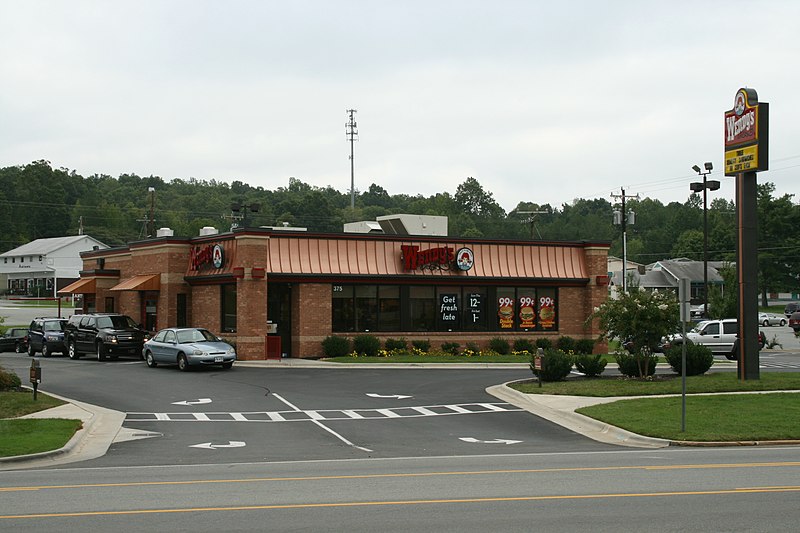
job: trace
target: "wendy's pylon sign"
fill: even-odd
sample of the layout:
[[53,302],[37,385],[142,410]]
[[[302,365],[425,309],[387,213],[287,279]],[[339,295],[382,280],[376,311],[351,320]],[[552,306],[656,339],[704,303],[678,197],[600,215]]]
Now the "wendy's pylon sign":
[[768,133],[769,105],[765,103],[759,103],[756,90],[748,88],[742,88],[736,93],[733,109],[725,112],[724,124],[725,144],[725,176],[734,176],[740,173],[762,171],[768,170]]

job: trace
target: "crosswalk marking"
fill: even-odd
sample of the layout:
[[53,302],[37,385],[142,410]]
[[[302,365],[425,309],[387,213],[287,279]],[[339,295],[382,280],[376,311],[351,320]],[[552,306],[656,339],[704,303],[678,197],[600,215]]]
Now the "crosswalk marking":
[[126,422],[236,422],[286,422],[309,421],[364,420],[392,419],[507,412],[524,411],[510,403],[472,403],[426,406],[414,406],[387,408],[327,410],[302,410],[243,412],[189,412],[155,413],[132,412],[126,414]]

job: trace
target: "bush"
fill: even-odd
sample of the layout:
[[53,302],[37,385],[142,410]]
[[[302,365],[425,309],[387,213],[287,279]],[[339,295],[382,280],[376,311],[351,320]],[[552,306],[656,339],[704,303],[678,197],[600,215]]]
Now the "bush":
[[529,339],[524,339],[516,339],[513,346],[515,352],[524,352],[533,353],[537,351],[534,343]]
[[460,347],[460,344],[456,342],[446,342],[441,344],[441,350],[452,355],[458,355]]
[[574,338],[567,336],[562,336],[557,339],[555,346],[557,349],[567,353],[571,352],[569,351],[575,352],[576,342]]
[[542,338],[537,338],[535,343],[537,348],[541,348],[544,350],[551,349],[553,344],[551,339],[544,337],[540,337]]
[[340,357],[345,356],[350,353],[350,341],[348,338],[339,336],[328,336],[321,342],[324,356],[329,357]]
[[580,354],[575,357],[575,366],[578,371],[589,377],[595,377],[600,375],[605,369],[607,362],[603,358],[601,354],[592,355],[588,354]]
[[21,381],[17,374],[11,371],[7,371],[0,366],[0,391],[15,390],[19,389],[21,385]]
[[532,356],[530,367],[533,373],[543,381],[563,381],[572,369],[573,362],[573,358],[569,355],[561,350],[551,348],[544,351],[541,371],[536,370],[534,366],[534,356]]
[[360,355],[376,357],[381,347],[380,341],[377,337],[370,335],[358,335],[353,340],[353,350]]
[[497,337],[493,337],[489,342],[489,349],[493,350],[499,354],[505,355],[509,354],[511,350],[509,342],[507,340]]
[[469,342],[467,343],[466,344],[466,350],[469,351],[473,352],[475,354],[480,354],[481,352],[480,346],[477,343],[473,342]]
[[[625,353],[617,353],[614,356],[619,368],[620,373],[629,377],[645,377],[655,374],[657,360],[657,356],[652,355],[648,356],[641,355],[635,356]],[[639,359],[644,360],[642,365],[646,372],[644,376],[640,376]]]
[[[690,376],[703,374],[710,369],[714,360],[712,352],[706,346],[690,343],[686,343],[686,375]],[[678,374],[682,374],[682,349],[680,345],[669,348],[664,354],[673,371]]]
[[430,340],[414,340],[411,345],[416,349],[426,353],[430,351],[431,345]]
[[385,350],[393,352],[403,352],[408,350],[408,345],[406,339],[402,338],[398,339],[387,338],[385,342]]
[[591,339],[578,339],[575,344],[575,352],[578,354],[592,354],[595,345],[595,341]]

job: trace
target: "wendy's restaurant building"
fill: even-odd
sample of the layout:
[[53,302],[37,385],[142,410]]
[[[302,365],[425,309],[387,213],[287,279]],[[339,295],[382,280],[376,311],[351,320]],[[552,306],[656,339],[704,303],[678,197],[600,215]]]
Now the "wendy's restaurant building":
[[428,340],[435,349],[448,342],[486,347],[492,338],[501,337],[513,344],[516,339],[565,336],[596,339],[599,334],[596,324],[586,322],[592,311],[606,299],[608,242],[509,241],[455,238],[445,236],[355,233],[321,234],[282,228],[237,228],[224,234],[205,227],[199,237],[174,237],[168,229],[159,230],[159,236],[124,246],[81,253],[83,268],[80,279],[61,290],[59,294],[83,294],[84,312],[122,312],[152,331],[171,326],[204,327],[235,343],[239,359],[250,360],[286,357],[313,358],[324,356],[321,344],[326,337],[368,334],[384,339]]

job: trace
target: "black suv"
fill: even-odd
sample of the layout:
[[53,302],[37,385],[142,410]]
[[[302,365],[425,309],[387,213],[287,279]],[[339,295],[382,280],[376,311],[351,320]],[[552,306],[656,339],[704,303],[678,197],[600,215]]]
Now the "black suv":
[[67,353],[71,359],[77,359],[87,353],[94,353],[100,361],[107,357],[116,358],[120,355],[134,355],[141,358],[143,345],[146,333],[135,321],[126,315],[110,313],[96,313],[92,314],[74,315],[69,319],[66,327],[67,345]]
[[787,303],[784,309],[784,313],[787,318],[790,318],[793,313],[797,311],[800,311],[800,303],[796,302],[789,302],[791,303]]
[[17,353],[24,353],[27,349],[28,328],[9,328],[0,338],[0,352],[5,352],[14,351]]
[[44,357],[48,357],[54,353],[66,354],[65,335],[65,327],[67,320],[62,318],[54,317],[37,317],[32,320],[29,327],[28,335],[27,352],[29,356],[34,356],[37,352],[41,352]]

